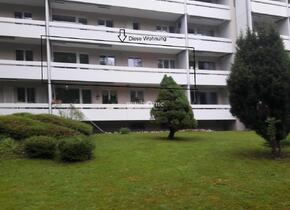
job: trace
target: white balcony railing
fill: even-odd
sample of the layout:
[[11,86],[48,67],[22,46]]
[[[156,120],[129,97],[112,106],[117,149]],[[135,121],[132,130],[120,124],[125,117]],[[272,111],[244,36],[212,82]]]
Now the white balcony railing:
[[[95,5],[102,7],[103,6],[108,10],[110,10],[112,6],[113,7],[119,7],[123,9],[125,8],[130,9],[146,10],[150,11],[159,12],[169,13],[176,14],[180,14],[184,13],[184,0],[145,0],[147,1],[141,0],[128,0],[124,1],[116,0],[97,0],[99,1],[93,0],[68,0],[65,2],[80,3]],[[130,10],[127,12],[130,13]]]
[[[183,85],[187,84],[187,69],[169,69],[151,68],[135,67],[113,66],[94,65],[78,64],[56,63],[52,63],[52,79],[55,80],[83,81],[88,82],[107,82],[120,83],[139,84],[143,84],[158,85],[161,81],[165,74],[173,77],[178,84]],[[197,85],[205,85],[226,86],[226,80],[230,72],[229,71],[207,70],[197,70]],[[191,84],[194,84],[193,70],[190,70],[190,76]]]
[[289,36],[281,35],[281,37],[283,40],[284,46],[287,51],[290,51],[290,37]]
[[[165,74],[172,76],[179,85],[187,85],[187,69],[164,69],[154,68],[134,67],[114,66],[110,66],[86,64],[55,63],[52,63],[52,70],[51,72],[52,80],[61,81],[70,81],[93,82],[107,82],[137,84],[146,84],[159,85]],[[0,74],[2,79],[23,79],[34,80],[47,79],[47,71],[45,61],[41,67],[41,62],[33,61],[34,62],[24,61],[4,60],[0,60]],[[226,80],[230,72],[229,71],[209,70],[197,70],[196,73],[197,81],[197,85],[226,86]],[[194,84],[194,74],[193,70],[190,70],[190,76],[191,84]]]
[[185,34],[168,33],[149,31],[139,30],[125,29],[127,37],[123,43],[119,40],[120,28],[112,28],[101,26],[85,25],[69,23],[59,22],[50,22],[50,34],[52,39],[56,39],[67,40],[77,42],[90,42],[100,44],[111,44],[124,46],[128,45],[133,46],[147,46],[159,48],[170,47],[174,47],[182,49],[186,48],[185,47]]
[[188,10],[188,14],[191,16],[203,17],[208,18],[220,19],[225,20],[231,20],[231,10],[230,6],[221,4],[210,3],[206,2],[202,2],[194,0],[188,0],[187,3]]
[[10,18],[0,17],[0,27],[1,29],[0,36],[15,37],[35,38],[40,39],[41,35],[45,35],[45,22],[43,21],[34,20],[20,19]]
[[[111,104],[107,105],[103,104],[74,104],[75,108],[80,110],[85,116],[86,120],[97,121],[121,121],[125,120],[127,121],[142,120],[144,121],[151,120],[150,111],[153,105],[151,104]],[[236,120],[231,114],[229,105],[193,105],[192,108],[196,119],[201,120]],[[0,114],[11,114],[16,113],[27,112],[35,114],[44,113],[48,113],[48,104],[34,104],[0,103]],[[70,105],[53,105],[53,114],[59,114],[59,110],[65,110],[70,109]]]
[[194,46],[196,50],[201,51],[213,52],[228,53],[233,53],[234,51],[234,45],[231,39],[225,38],[208,36],[198,35],[189,34],[188,36],[189,40],[189,46]]
[[269,0],[252,0],[251,4],[252,12],[256,13],[269,15],[276,16],[284,17],[288,17],[287,4],[286,2],[277,1]]

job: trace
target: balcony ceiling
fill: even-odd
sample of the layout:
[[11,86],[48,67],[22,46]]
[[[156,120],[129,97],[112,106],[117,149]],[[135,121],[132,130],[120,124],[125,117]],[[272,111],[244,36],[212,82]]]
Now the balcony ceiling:
[[23,5],[38,6],[44,6],[44,0],[0,0],[0,3],[15,4]]
[[135,17],[141,18],[152,19],[168,21],[175,21],[181,16],[177,14],[176,14],[161,12],[148,11],[144,10],[134,9],[122,7],[114,7],[105,5],[91,4],[87,4],[68,2],[61,0],[56,0],[52,1],[51,5],[53,9],[60,9],[73,11],[88,12],[93,13],[106,14],[118,16],[122,16]]

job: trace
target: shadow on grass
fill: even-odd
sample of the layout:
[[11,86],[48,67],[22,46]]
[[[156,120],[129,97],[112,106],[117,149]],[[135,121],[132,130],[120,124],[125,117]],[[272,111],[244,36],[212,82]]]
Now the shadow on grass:
[[235,151],[231,154],[236,158],[242,159],[259,160],[263,160],[261,159],[268,160],[285,160],[290,161],[290,155],[289,151],[286,151],[282,149],[282,156],[278,158],[273,158],[273,157],[271,153],[271,148],[264,147],[266,148],[264,149],[252,149]]
[[153,136],[155,137],[151,137],[151,139],[156,140],[170,142],[197,142],[205,140],[206,139],[204,139],[199,136],[190,136],[186,137],[182,136],[178,136],[173,139],[168,139],[167,136]]

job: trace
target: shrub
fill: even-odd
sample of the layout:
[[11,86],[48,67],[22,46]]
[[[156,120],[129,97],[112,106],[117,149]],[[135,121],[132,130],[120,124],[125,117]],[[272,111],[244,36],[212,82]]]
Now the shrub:
[[61,140],[58,146],[59,150],[59,156],[62,161],[67,162],[72,162],[83,161],[92,159],[95,146],[94,142],[89,138],[82,136],[75,136],[77,137],[72,137]]
[[52,159],[55,157],[56,151],[56,141],[54,138],[45,136],[35,136],[25,140],[24,145],[24,150],[26,155],[30,158],[37,158],[48,159]]
[[15,158],[21,156],[23,153],[23,145],[17,142],[16,142],[11,138],[1,138],[0,141],[0,159],[4,159]]
[[93,129],[91,125],[78,121],[65,118],[54,115],[44,114],[34,115],[26,113],[17,114],[17,115],[21,115],[29,118],[35,120],[45,123],[50,123],[52,124],[61,126],[66,127],[79,132],[82,134],[86,135],[90,135],[93,133]]
[[129,134],[131,132],[129,128],[120,128],[119,131],[120,134]]
[[31,119],[26,116],[25,117],[20,115],[9,115],[5,116],[0,116],[0,133],[7,135],[12,138],[19,140],[27,138],[34,136],[49,136],[59,138],[67,137],[72,136],[79,135],[80,133],[69,128],[68,128],[50,123],[46,123]]

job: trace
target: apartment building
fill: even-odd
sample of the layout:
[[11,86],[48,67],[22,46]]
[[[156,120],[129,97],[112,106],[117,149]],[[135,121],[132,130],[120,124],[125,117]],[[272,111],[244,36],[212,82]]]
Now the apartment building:
[[150,125],[150,111],[157,96],[160,82],[165,74],[172,76],[184,89],[192,106],[194,114],[201,128],[228,129],[238,129],[242,127],[236,118],[231,115],[226,82],[235,53],[235,42],[240,32],[249,27],[253,29],[267,22],[273,23],[280,32],[287,50],[290,50],[289,4],[284,0],[145,0],[20,0],[0,0],[0,114],[8,114],[22,112],[59,114],[60,110],[69,110],[72,105],[83,113],[86,121],[95,121],[102,127],[109,130],[123,125],[134,129],[144,129]]

